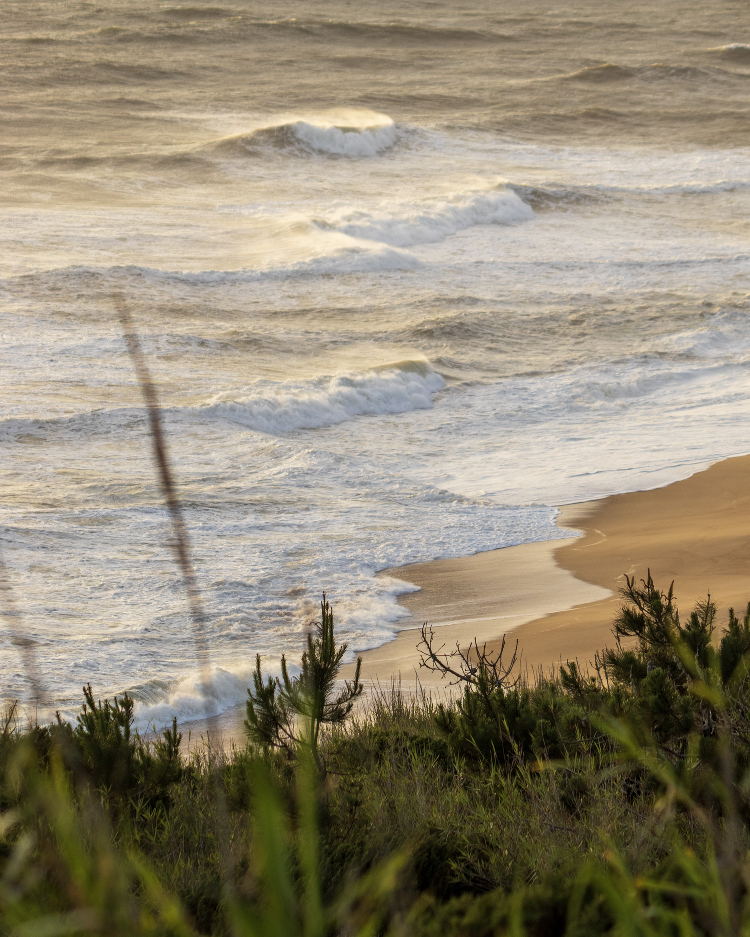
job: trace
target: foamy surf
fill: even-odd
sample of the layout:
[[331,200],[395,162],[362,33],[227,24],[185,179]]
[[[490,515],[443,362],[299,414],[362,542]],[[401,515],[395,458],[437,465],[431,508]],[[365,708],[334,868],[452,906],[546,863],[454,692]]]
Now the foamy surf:
[[386,115],[363,109],[347,108],[296,117],[285,117],[242,133],[220,139],[204,147],[216,153],[227,155],[238,155],[271,149],[295,153],[312,153],[320,155],[355,158],[373,158],[391,148],[397,141],[397,127],[391,118]]
[[446,200],[428,200],[416,205],[405,205],[393,210],[380,213],[361,211],[347,211],[325,223],[343,234],[359,239],[376,241],[400,248],[442,241],[463,230],[479,225],[515,225],[534,219],[534,210],[509,187],[497,191],[458,194]]
[[434,394],[445,386],[444,379],[425,362],[407,362],[366,372],[351,371],[304,381],[293,380],[278,382],[260,380],[240,393],[220,394],[208,403],[206,412],[238,423],[260,432],[275,435],[339,424],[359,417],[401,413],[413,410],[431,408]]

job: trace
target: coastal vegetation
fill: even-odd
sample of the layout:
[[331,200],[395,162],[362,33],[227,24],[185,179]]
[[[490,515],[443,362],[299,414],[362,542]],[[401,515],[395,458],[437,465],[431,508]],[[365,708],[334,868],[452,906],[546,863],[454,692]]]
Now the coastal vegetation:
[[155,739],[133,732],[133,701],[127,696],[99,702],[89,686],[75,724],[22,725],[14,707],[7,712],[0,736],[0,916],[4,934],[68,934],[439,935],[739,934],[750,929],[750,607],[716,634],[716,608],[709,597],[681,621],[671,588],[663,593],[648,576],[645,581],[627,580],[611,646],[598,653],[589,673],[573,663],[531,681],[521,678],[514,658],[479,647],[447,654],[427,627],[422,632],[423,661],[457,686],[441,699],[382,690],[351,711],[362,684],[335,682],[343,650],[335,642],[332,611],[325,599],[299,677],[264,680],[259,663],[248,701],[247,744],[227,751],[207,744],[185,755],[176,723]]

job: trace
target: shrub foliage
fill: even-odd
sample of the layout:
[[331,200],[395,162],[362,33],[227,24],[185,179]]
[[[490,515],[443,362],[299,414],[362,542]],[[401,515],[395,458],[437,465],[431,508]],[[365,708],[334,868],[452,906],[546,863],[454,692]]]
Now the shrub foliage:
[[515,659],[476,646],[445,654],[427,628],[421,637],[424,660],[458,686],[450,701],[380,691],[354,712],[362,683],[336,681],[345,648],[336,644],[332,610],[325,600],[296,677],[283,659],[280,679],[264,679],[259,661],[247,707],[247,746],[226,752],[207,745],[185,755],[176,723],[156,739],[133,732],[133,702],[127,695],[100,702],[88,685],[77,722],[22,728],[12,707],[0,729],[0,924],[3,933],[54,934],[421,935],[734,935],[750,931],[750,680],[750,607],[741,620],[733,612],[719,635],[710,596],[681,623],[672,587],[662,593],[648,576],[644,582],[627,579],[611,645],[598,654],[589,673],[573,662],[531,683],[519,679]]

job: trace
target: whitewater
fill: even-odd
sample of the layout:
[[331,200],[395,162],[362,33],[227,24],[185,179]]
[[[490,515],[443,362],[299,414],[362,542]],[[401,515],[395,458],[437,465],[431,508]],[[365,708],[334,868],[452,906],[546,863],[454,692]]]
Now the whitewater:
[[[243,701],[257,654],[272,671],[282,653],[296,660],[324,589],[352,654],[390,640],[403,621],[397,598],[410,584],[375,572],[402,564],[573,535],[554,526],[558,505],[670,483],[722,458],[750,451],[750,136],[747,129],[750,46],[736,2],[686,3],[678,14],[631,1],[609,11],[590,1],[566,7],[407,3],[358,12],[331,0],[306,11],[290,4],[101,2],[10,1],[0,28],[3,135],[0,144],[0,316],[2,368],[0,546],[23,630],[32,643],[52,711],[74,715],[87,681],[99,696],[130,692],[140,728],[222,712]],[[114,295],[126,297],[158,389],[208,622],[213,692],[204,699],[183,590],[170,551],[170,531],[152,461],[143,404],[115,311]],[[30,702],[26,673],[8,632],[2,635],[3,696]]]

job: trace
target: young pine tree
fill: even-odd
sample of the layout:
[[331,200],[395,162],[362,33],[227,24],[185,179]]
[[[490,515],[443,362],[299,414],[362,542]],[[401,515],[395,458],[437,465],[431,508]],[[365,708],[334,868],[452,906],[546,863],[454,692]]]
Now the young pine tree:
[[337,646],[334,634],[333,611],[324,594],[321,604],[321,618],[307,638],[307,648],[302,657],[300,674],[294,678],[289,676],[285,655],[281,659],[282,679],[270,677],[264,682],[259,654],[256,659],[256,669],[253,676],[254,690],[248,690],[246,730],[250,739],[264,748],[278,748],[293,752],[301,745],[309,748],[322,775],[326,771],[319,752],[320,727],[343,723],[364,689],[360,680],[361,658],[357,658],[354,680],[346,682],[337,694],[336,683],[342,660],[348,645]]

